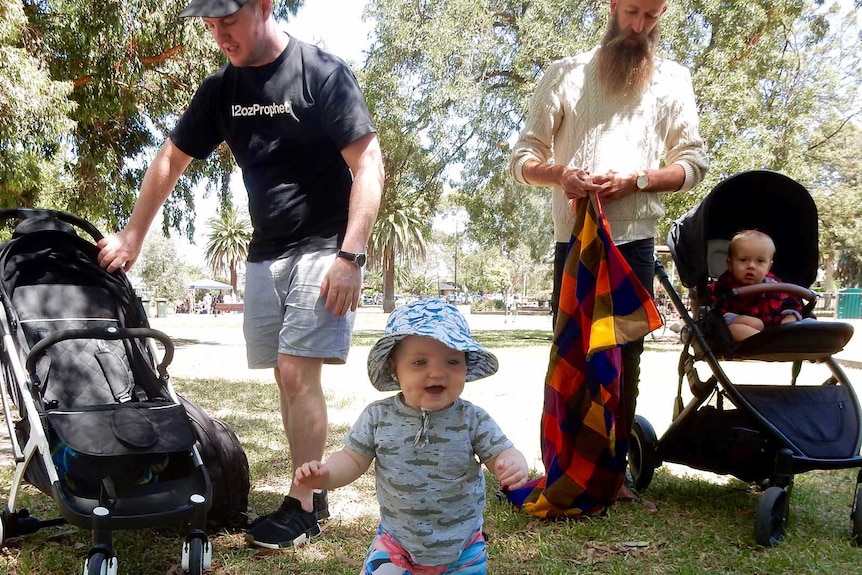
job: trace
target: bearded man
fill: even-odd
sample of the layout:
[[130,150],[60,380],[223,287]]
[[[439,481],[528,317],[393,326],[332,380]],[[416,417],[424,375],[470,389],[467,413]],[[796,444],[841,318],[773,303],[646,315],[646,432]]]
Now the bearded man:
[[[643,285],[652,295],[656,222],[665,213],[660,193],[689,190],[701,181],[709,166],[706,151],[697,129],[699,122],[690,72],[677,63],[654,56],[654,50],[659,34],[659,23],[667,8],[666,0],[610,0],[610,23],[601,44],[591,51],[551,63],[534,91],[525,125],[508,161],[511,175],[517,182],[552,188],[555,247],[553,309],[555,323],[567,249],[574,223],[573,200],[595,193],[600,197],[613,239]],[[622,391],[629,432],[633,423],[643,339],[622,347]],[[618,498],[634,497],[625,485]]]

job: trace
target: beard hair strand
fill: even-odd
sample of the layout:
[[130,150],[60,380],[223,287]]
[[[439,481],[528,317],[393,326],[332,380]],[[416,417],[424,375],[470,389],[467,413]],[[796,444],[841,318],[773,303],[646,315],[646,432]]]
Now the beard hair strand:
[[[649,34],[635,33],[630,29],[624,31],[620,30],[616,15],[612,15],[608,28],[601,42],[598,54],[598,75],[605,93],[611,96],[621,96],[627,99],[640,97],[651,80],[654,70],[654,47],[659,34],[659,25],[655,26]],[[630,45],[626,42],[631,38],[637,40],[637,45]]]

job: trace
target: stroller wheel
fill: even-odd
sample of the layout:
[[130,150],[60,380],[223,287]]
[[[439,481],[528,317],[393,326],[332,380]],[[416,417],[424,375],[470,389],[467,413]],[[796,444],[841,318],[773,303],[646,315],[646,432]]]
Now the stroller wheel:
[[632,427],[628,457],[628,470],[631,480],[633,489],[637,492],[643,492],[650,484],[653,477],[654,471],[657,466],[656,449],[657,438],[654,429],[647,419],[640,415],[636,415]]
[[853,511],[851,515],[852,522],[852,529],[851,533],[852,537],[852,543],[856,546],[862,546],[862,486],[858,486],[856,490]]
[[789,500],[787,491],[780,487],[773,486],[768,488],[760,497],[756,513],[754,534],[756,542],[760,545],[766,547],[773,547],[782,539],[789,509]]
[[212,552],[210,543],[197,537],[190,537],[183,545],[181,564],[183,570],[191,575],[201,575],[203,571],[211,566]]
[[9,514],[8,509],[3,509],[0,513],[0,548],[3,544],[5,542],[6,526],[9,519]]
[[118,575],[118,562],[116,557],[108,557],[105,553],[97,552],[92,555],[85,561],[83,575]]

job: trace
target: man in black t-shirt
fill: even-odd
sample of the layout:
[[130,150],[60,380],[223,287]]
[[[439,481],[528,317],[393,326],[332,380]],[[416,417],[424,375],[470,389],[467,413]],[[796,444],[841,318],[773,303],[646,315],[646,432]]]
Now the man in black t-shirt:
[[[100,241],[99,263],[109,271],[131,268],[139,254],[146,231],[192,159],[205,158],[225,141],[242,171],[254,231],[249,248],[244,307],[244,330],[249,368],[273,368],[279,389],[281,414],[294,468],[323,456],[327,433],[326,405],[321,385],[322,364],[346,361],[357,303],[361,290],[365,247],[378,211],[384,178],[382,158],[374,126],[360,89],[350,69],[339,58],[281,32],[272,15],[272,0],[191,0],[180,17],[200,16],[229,63],[205,80],[146,172],[137,203],[126,228]],[[292,485],[279,510],[251,524],[246,538],[257,547],[278,548],[299,544],[320,533],[319,521],[329,516],[325,495]]]

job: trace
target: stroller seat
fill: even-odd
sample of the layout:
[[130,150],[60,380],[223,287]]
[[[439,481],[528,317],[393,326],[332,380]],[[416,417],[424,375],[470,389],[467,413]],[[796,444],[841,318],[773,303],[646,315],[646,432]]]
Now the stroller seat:
[[[719,359],[773,361],[820,361],[842,350],[853,336],[854,327],[847,323],[818,321],[810,314],[818,295],[811,290],[794,284],[787,285],[786,289],[779,289],[780,284],[772,284],[761,288],[765,290],[790,292],[804,302],[804,320],[772,327],[739,342],[732,341],[723,318],[716,314],[708,315],[708,320],[713,324],[711,330],[716,340],[713,351]],[[707,242],[706,258],[708,275],[714,281],[727,269],[726,260],[730,241],[724,238],[718,239],[714,238]],[[750,286],[737,290],[742,294],[747,290],[756,294],[758,286]]]
[[720,356],[724,359],[747,359],[765,361],[821,361],[842,350],[850,340],[854,332],[853,326],[847,323],[818,321],[811,317],[800,321],[773,327],[733,345]]
[[[189,527],[181,556],[185,570],[198,575],[211,563],[212,551],[206,533],[206,516],[211,503],[212,485],[195,443],[197,438],[188,416],[170,384],[167,368],[173,358],[173,344],[165,333],[149,328],[143,308],[126,276],[120,271],[111,274],[99,266],[97,244],[77,232],[81,229],[97,242],[103,236],[91,223],[71,214],[46,210],[0,209],[0,224],[19,219],[9,240],[0,244],[0,368],[3,380],[0,395],[16,461],[15,475],[6,506],[0,510],[0,541],[65,522],[93,531],[93,546],[85,558],[84,573],[117,573],[117,562],[112,540],[112,531],[183,524]],[[23,480],[56,499],[62,518],[42,520],[30,516],[28,509],[14,510]],[[12,417],[12,404],[17,408],[18,418]]]
[[[106,488],[111,489],[157,480],[171,453],[186,453],[195,442],[194,434],[182,405],[172,399],[159,380],[166,373],[164,359],[158,375],[146,361],[140,343],[127,328],[141,328],[130,294],[123,290],[121,281],[100,269],[92,253],[94,246],[75,235],[73,229],[29,219],[4,252],[2,286],[14,311],[21,358],[32,378],[32,394],[47,423],[47,433],[61,486],[79,494],[104,492],[106,480],[114,484]],[[166,351],[165,360],[173,359]]]

